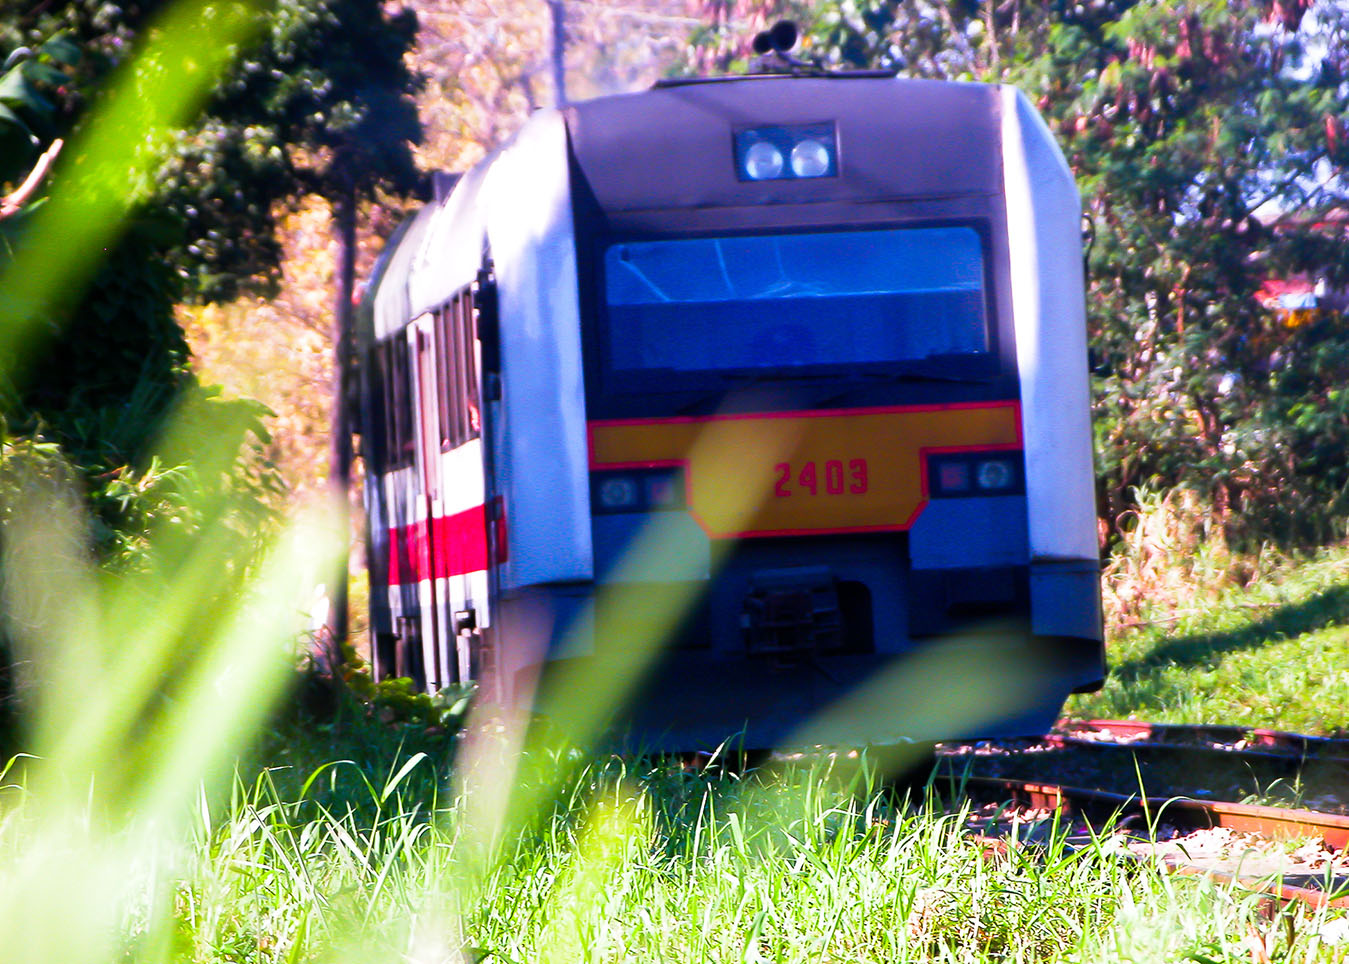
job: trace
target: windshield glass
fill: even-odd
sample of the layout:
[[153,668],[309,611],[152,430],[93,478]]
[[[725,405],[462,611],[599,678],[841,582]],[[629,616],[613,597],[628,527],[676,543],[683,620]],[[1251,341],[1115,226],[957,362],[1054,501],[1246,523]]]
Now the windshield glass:
[[956,226],[787,235],[645,241],[615,244],[605,251],[608,366],[614,374],[652,372],[770,373],[778,369],[826,369],[984,354],[989,350],[985,313],[983,253],[980,236],[974,228]]

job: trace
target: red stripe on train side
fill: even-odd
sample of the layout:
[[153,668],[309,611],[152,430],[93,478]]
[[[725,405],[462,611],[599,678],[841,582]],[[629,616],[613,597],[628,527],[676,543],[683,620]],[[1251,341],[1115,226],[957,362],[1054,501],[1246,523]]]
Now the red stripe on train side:
[[438,579],[488,569],[487,520],[485,506],[479,505],[453,515],[433,519],[433,575]]
[[485,505],[479,505],[455,514],[421,521],[390,529],[388,543],[388,585],[412,584],[432,578],[441,579],[487,569],[489,564],[488,543],[488,525]]

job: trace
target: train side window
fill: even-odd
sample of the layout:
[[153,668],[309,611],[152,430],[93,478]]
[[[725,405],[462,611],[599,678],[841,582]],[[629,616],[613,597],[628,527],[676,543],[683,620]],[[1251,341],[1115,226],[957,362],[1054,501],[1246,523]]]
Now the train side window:
[[448,390],[452,398],[453,421],[452,426],[453,439],[456,446],[467,440],[464,430],[466,419],[464,396],[463,359],[465,347],[462,335],[462,320],[463,306],[461,293],[455,296],[450,303],[447,315],[447,323],[449,338],[453,348],[451,359],[451,369]]
[[477,367],[476,316],[471,289],[465,289],[460,296],[461,306],[461,330],[465,349],[463,355],[464,391],[463,397],[464,407],[464,426],[466,439],[475,439],[481,436],[481,418],[480,414]]
[[384,472],[388,463],[387,451],[388,447],[386,387],[387,382],[385,356],[382,345],[376,344],[363,359],[365,383],[363,388],[369,400],[369,421],[362,424],[361,429],[364,434],[362,438],[362,454],[374,471]]
[[440,383],[442,415],[446,420],[441,443],[454,448],[481,435],[476,357],[477,351],[474,328],[474,309],[471,290],[466,288],[455,295],[437,315],[437,334],[444,347],[445,371]]
[[392,342],[385,341],[376,346],[376,356],[382,395],[381,416],[381,427],[383,438],[383,448],[386,468],[396,467],[398,463],[398,443],[395,419],[395,387],[397,379],[393,363]]
[[453,444],[453,425],[451,393],[447,389],[452,363],[452,345],[448,330],[449,306],[435,310],[433,317],[433,351],[435,366],[435,380],[436,406],[438,422],[438,440],[443,451]]
[[391,389],[389,410],[390,414],[389,451],[390,461],[395,467],[411,464],[415,454],[415,443],[411,377],[409,366],[409,347],[401,332],[389,342],[391,360],[389,384]]

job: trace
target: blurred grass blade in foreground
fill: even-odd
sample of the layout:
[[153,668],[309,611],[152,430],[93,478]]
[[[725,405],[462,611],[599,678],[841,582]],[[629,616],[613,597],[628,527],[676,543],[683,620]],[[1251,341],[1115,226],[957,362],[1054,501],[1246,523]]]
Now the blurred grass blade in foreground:
[[[36,760],[24,760],[21,784],[0,797],[0,932],[7,934],[5,961],[103,961],[121,957],[129,915],[148,898],[161,906],[145,909],[145,948],[167,947],[173,921],[171,883],[201,786],[219,786],[293,675],[295,643],[304,622],[300,603],[334,560],[340,537],[314,512],[292,525],[254,565],[234,555],[238,542],[220,530],[204,532],[182,569],[97,577],[83,544],[77,497],[44,479],[31,485],[30,498],[15,505],[3,530],[6,613],[24,659]],[[74,928],[60,919],[78,906],[81,923]]]
[[100,575],[95,571],[85,540],[79,498],[71,488],[49,478],[34,478],[1,531],[6,625],[21,653],[22,697],[32,707],[31,747],[41,759],[34,788],[55,792],[58,781],[77,795],[80,806],[92,799],[116,810],[164,815],[190,798],[197,784],[225,764],[262,721],[292,671],[295,646],[303,627],[302,601],[335,560],[340,539],[317,511],[299,519],[263,555],[241,555],[239,540],[217,512],[206,512],[208,525],[191,539],[190,549],[154,557],[148,570]]

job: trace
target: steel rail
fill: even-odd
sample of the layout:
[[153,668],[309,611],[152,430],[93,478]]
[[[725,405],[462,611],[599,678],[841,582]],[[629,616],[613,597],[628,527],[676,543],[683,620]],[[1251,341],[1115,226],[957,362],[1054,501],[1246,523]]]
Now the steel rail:
[[1114,742],[1126,745],[1133,740],[1182,745],[1210,743],[1229,745],[1245,744],[1240,751],[1250,748],[1260,748],[1285,754],[1324,759],[1349,759],[1349,739],[1315,736],[1266,728],[1229,725],[1202,725],[1155,723],[1134,720],[1092,719],[1083,720],[1063,719],[1056,726],[1051,736],[1082,738],[1080,742],[1112,742],[1087,739],[1084,734],[1107,733],[1117,738]]
[[1103,740],[1060,733],[1050,733],[1043,739],[1045,744],[1067,751],[1100,754],[1132,754],[1139,757],[1164,758],[1184,755],[1205,760],[1215,764],[1228,765],[1243,760],[1267,769],[1295,771],[1311,762],[1349,765],[1349,756],[1328,756],[1317,753],[1296,753],[1230,745],[1207,745],[1202,743],[1159,741],[1145,739],[1121,741]]

